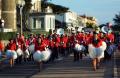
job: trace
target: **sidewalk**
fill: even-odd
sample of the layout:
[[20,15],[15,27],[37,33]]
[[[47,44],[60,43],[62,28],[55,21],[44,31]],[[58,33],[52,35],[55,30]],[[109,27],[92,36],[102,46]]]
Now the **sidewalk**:
[[120,78],[120,51],[117,50],[114,54],[114,78]]

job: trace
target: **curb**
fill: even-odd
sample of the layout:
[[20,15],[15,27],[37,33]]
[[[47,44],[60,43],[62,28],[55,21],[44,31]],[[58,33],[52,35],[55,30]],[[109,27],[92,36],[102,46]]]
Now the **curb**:
[[114,66],[113,70],[114,74],[114,78],[118,78],[118,71],[116,63],[117,56],[116,58],[117,52],[118,51],[114,52]]

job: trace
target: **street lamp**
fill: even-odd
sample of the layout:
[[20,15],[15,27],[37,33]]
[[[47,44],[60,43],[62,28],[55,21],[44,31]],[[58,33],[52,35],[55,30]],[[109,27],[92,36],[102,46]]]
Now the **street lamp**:
[[23,30],[23,28],[22,23],[23,25],[22,20],[22,15],[23,15],[22,11],[25,4],[25,1],[23,0],[17,0],[16,4],[17,4],[20,9],[20,19],[21,17],[20,21],[21,25],[20,32],[22,36]]

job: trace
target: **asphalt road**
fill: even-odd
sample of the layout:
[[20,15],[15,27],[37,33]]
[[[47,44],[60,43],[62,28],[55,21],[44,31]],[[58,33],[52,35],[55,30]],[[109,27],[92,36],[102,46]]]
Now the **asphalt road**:
[[[102,62],[100,67],[97,71],[93,71],[92,65],[91,64],[91,60],[88,56],[83,58],[83,59],[77,62],[73,62],[73,56],[71,55],[67,57],[62,60],[58,61],[56,61],[53,63],[48,63],[43,65],[43,68],[41,72],[39,72],[38,66],[34,62],[24,63],[23,63],[19,65],[15,65],[15,67],[11,68],[7,66],[8,67],[4,67],[2,71],[0,71],[0,78],[115,78],[114,71],[114,59],[113,59],[110,61],[105,62],[105,61]],[[120,60],[116,60],[117,62]],[[119,71],[118,68],[117,71]],[[118,74],[116,77],[117,78]],[[120,62],[119,63],[120,65]]]

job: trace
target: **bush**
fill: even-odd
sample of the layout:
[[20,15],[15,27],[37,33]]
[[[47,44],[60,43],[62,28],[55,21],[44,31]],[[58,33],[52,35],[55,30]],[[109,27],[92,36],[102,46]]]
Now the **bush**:
[[[12,38],[15,38],[16,37],[16,33],[18,32],[3,32],[5,33],[1,32],[0,33],[0,39],[3,40],[8,40]],[[48,35],[48,32],[42,31],[38,30],[40,31],[37,30],[35,30],[31,32],[23,32],[24,36],[27,37],[29,37],[27,36],[31,33],[38,34],[44,34]]]
[[3,40],[8,40],[12,38],[15,38],[16,32],[3,32],[5,33],[1,32],[0,33],[0,39]]

